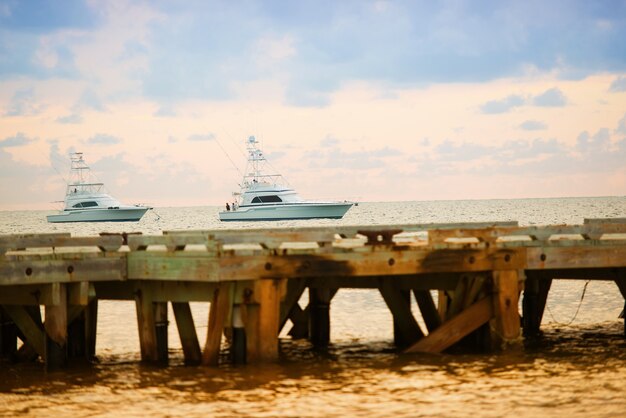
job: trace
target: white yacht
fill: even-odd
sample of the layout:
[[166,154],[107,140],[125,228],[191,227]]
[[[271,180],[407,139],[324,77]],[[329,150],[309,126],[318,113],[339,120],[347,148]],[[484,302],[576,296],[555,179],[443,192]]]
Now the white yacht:
[[239,192],[234,194],[236,202],[226,205],[226,210],[219,213],[220,221],[256,221],[279,220],[297,220],[323,218],[341,219],[352,206],[353,202],[312,201],[301,198],[292,188],[288,187],[280,174],[266,174],[264,170],[268,164],[260,148],[257,140],[254,136],[250,136],[247,141],[248,161]]
[[71,169],[64,202],[64,208],[60,213],[46,216],[49,223],[74,222],[116,222],[139,221],[144,214],[152,208],[138,205],[124,205],[106,193],[103,182],[92,182],[89,168],[83,159],[83,152],[71,153]]

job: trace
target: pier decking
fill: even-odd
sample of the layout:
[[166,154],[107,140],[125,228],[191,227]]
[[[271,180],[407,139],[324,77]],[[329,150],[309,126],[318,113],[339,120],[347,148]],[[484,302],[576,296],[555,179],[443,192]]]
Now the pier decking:
[[[614,219],[586,219],[583,225],[519,226],[515,222],[454,224],[399,225],[196,231],[165,231],[163,235],[105,234],[95,237],[73,237],[67,234],[0,235],[0,356],[20,360],[42,359],[48,368],[62,367],[71,358],[91,358],[95,355],[98,300],[126,300],[135,302],[142,360],[150,363],[167,363],[168,302],[172,306],[186,364],[217,365],[221,350],[228,344],[233,363],[277,361],[279,353],[278,334],[289,321],[292,325],[289,334],[294,338],[308,338],[317,346],[330,343],[330,307],[334,294],[341,288],[377,288],[393,316],[394,342],[402,352],[440,352],[459,345],[486,350],[505,347],[539,335],[542,315],[553,279],[613,280],[626,298],[626,218]],[[207,338],[201,346],[188,303],[197,301],[210,303]],[[425,324],[421,326],[411,309],[414,299]],[[309,305],[302,308],[297,302],[308,289]],[[518,307],[522,296],[522,316]]]

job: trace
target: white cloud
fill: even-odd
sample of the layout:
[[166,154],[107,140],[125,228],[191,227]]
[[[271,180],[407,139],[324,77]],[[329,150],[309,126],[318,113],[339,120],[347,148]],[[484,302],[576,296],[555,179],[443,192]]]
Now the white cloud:
[[567,98],[560,89],[556,88],[551,88],[543,93],[534,97],[532,102],[535,106],[544,107],[561,107],[565,106],[568,102]]

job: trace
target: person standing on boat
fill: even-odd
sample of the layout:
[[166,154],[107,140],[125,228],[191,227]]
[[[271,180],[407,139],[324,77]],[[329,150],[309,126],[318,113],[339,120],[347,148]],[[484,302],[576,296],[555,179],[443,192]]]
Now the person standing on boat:
[[230,207],[228,201],[226,204],[226,210],[229,211],[230,211]]

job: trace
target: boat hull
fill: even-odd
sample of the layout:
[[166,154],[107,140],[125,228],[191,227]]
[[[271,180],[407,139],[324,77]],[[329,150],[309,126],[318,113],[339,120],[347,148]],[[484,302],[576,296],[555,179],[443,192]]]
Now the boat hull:
[[264,221],[287,220],[326,219],[341,219],[354,203],[300,203],[302,204],[280,205],[267,205],[259,206],[241,207],[234,211],[223,211],[218,214],[221,221]]
[[142,217],[150,208],[144,207],[134,207],[130,208],[108,209],[73,210],[65,211],[58,214],[47,216],[47,222],[52,223],[83,222],[134,222],[139,221]]

